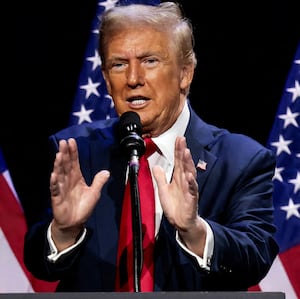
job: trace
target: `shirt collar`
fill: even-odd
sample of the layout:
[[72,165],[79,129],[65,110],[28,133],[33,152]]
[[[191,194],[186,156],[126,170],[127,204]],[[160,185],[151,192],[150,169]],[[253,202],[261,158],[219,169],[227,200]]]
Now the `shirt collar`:
[[190,116],[190,113],[187,102],[186,100],[182,111],[176,121],[171,128],[170,128],[162,134],[160,136],[152,138],[152,139],[157,146],[165,157],[170,163],[174,164],[174,155],[175,141],[177,136],[184,136],[189,120]]

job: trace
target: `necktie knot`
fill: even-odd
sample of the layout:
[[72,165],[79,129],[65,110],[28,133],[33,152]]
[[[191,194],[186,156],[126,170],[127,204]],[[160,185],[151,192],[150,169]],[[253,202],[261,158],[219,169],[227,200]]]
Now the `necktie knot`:
[[145,151],[145,158],[147,158],[153,154],[157,149],[157,147],[155,143],[154,143],[152,139],[147,137],[148,138],[144,138],[146,148]]

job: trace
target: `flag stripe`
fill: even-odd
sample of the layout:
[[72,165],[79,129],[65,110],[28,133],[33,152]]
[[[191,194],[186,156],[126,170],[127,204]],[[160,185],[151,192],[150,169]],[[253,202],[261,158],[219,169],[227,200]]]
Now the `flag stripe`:
[[25,267],[23,259],[24,238],[27,230],[27,225],[25,215],[15,189],[9,172],[6,166],[1,149],[0,150],[0,293],[16,293],[20,292],[24,293],[35,292],[52,292],[56,289],[57,282],[47,282],[34,278]]
[[268,274],[259,284],[260,290],[266,292],[273,292],[277,291],[284,292],[286,296],[286,298],[291,299],[297,299],[297,296],[287,274],[282,262],[278,256],[277,256]]
[[300,274],[299,261],[297,264],[297,260],[298,262],[300,258],[300,245],[297,245],[286,251],[280,254],[280,258],[282,263],[283,264],[288,276],[291,283],[294,287],[295,292],[297,293],[299,297],[297,298],[300,298]]
[[27,276],[22,268],[6,238],[0,226],[0,287],[0,293],[23,292],[29,293],[33,292],[33,290],[30,282]]
[[[3,175],[0,175],[0,200],[1,198],[0,213],[1,216],[0,221],[0,226],[2,229],[10,246],[12,249],[17,259],[22,266],[23,263],[23,242],[20,242],[20,238],[23,238],[25,234],[27,228],[23,212],[19,204],[16,200],[13,192],[12,191]],[[11,218],[11,215],[14,215],[13,222]],[[24,265],[22,269],[26,272]]]
[[12,183],[8,170],[5,170],[5,164],[0,150],[0,161],[2,174],[1,172],[0,176],[0,225],[1,237],[0,241],[1,255],[0,266],[1,284],[0,286],[1,292],[33,292],[33,288],[29,279],[31,276],[27,270],[23,262],[23,241],[27,226],[22,208],[19,203],[18,198],[14,189]]

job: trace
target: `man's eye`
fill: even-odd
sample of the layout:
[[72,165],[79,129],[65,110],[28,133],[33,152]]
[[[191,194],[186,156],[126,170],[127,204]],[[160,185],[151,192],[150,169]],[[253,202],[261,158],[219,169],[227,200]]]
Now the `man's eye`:
[[124,66],[124,63],[115,63],[111,66],[114,68],[120,68]]
[[153,58],[150,58],[146,60],[148,63],[153,63],[157,62],[157,59]]
[[112,70],[117,71],[122,71],[126,66],[126,64],[121,62],[117,62],[119,63],[112,63],[111,68]]
[[146,60],[145,58],[144,64],[151,66],[156,65],[158,63],[158,59],[154,58],[147,58]]

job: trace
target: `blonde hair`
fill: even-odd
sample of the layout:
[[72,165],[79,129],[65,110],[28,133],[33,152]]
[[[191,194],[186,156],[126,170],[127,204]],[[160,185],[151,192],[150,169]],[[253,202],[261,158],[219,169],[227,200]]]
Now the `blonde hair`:
[[102,62],[103,69],[105,66],[105,46],[114,32],[120,31],[120,28],[125,28],[132,25],[137,26],[144,25],[149,26],[158,31],[170,34],[170,40],[177,54],[178,61],[184,65],[192,65],[196,67],[197,62],[194,50],[194,39],[192,26],[189,20],[185,18],[179,5],[173,2],[163,2],[157,5],[133,4],[113,7],[102,14],[101,18],[100,29],[99,52]]

